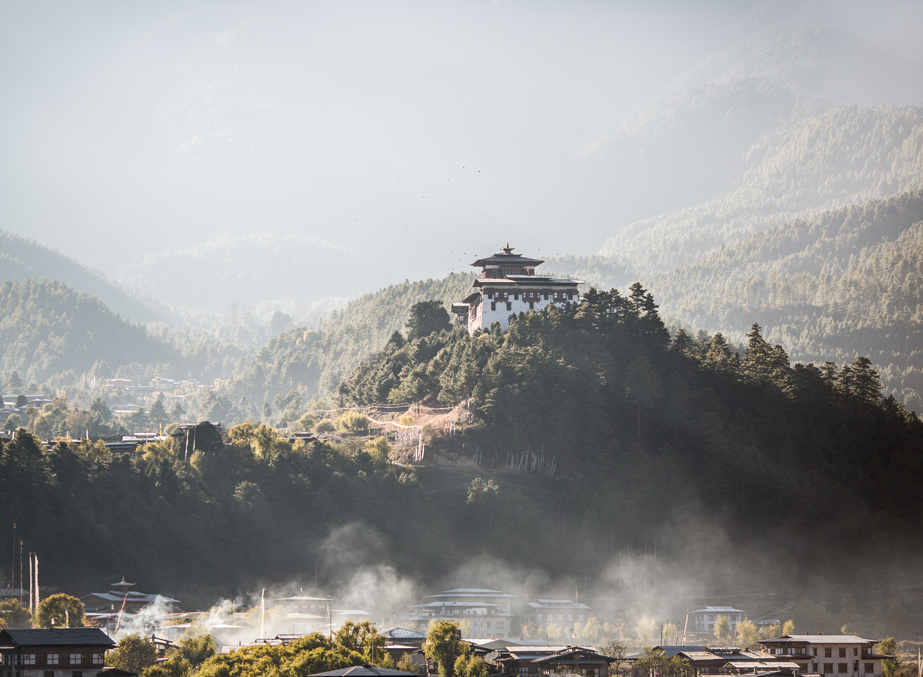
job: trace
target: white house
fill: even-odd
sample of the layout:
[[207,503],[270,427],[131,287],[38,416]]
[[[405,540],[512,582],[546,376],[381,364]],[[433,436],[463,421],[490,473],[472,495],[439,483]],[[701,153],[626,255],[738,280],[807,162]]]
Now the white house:
[[746,612],[729,606],[705,606],[707,607],[692,612],[695,631],[700,632],[712,633],[716,622],[719,616],[723,616],[727,618],[732,634],[736,633],[736,625],[746,618]]
[[799,671],[803,674],[817,674],[826,677],[880,677],[882,673],[882,661],[894,656],[878,654],[874,650],[879,641],[864,639],[854,635],[785,635],[776,639],[762,640],[758,642],[771,654],[780,656],[799,665]]

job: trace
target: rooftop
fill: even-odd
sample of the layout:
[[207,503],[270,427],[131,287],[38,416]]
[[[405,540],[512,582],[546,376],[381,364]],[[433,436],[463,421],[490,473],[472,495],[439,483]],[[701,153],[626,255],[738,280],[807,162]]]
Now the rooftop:
[[530,258],[517,254],[513,254],[513,248],[508,245],[502,248],[501,253],[494,254],[490,257],[479,259],[470,265],[474,267],[482,267],[496,265],[506,265],[511,266],[534,267],[540,265],[545,261]]
[[115,642],[111,639],[99,628],[57,628],[53,629],[8,629],[0,630],[0,644],[5,646],[10,644],[22,646],[73,646],[77,645],[94,646],[115,646]]
[[818,634],[814,635],[785,635],[773,639],[759,640],[759,643],[766,644],[783,644],[800,643],[823,644],[876,644],[878,641],[865,639],[854,635]]

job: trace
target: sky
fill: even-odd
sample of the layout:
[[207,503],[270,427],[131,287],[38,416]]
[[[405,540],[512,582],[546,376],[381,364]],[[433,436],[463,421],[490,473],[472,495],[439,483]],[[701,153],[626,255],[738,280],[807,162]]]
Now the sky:
[[322,240],[355,250],[369,271],[390,271],[394,279],[444,275],[509,242],[527,255],[595,254],[611,230],[643,215],[594,158],[579,151],[642,112],[695,84],[696,66],[782,17],[821,21],[919,59],[916,35],[923,13],[916,3],[748,2],[470,2],[6,2],[0,5],[0,228],[32,237],[109,274],[142,254],[192,246],[225,233],[262,231]]

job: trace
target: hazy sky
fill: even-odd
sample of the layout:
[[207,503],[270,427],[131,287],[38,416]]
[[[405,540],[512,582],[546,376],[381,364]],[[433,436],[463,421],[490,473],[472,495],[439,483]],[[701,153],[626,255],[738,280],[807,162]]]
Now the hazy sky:
[[408,277],[445,274],[509,240],[527,254],[594,253],[602,245],[601,233],[618,221],[617,192],[595,162],[574,152],[623,124],[630,116],[683,91],[692,67],[782,15],[819,19],[900,50],[912,50],[921,24],[918,3],[879,4],[700,2],[341,2],[263,3],[113,2],[53,3],[31,1],[0,4],[0,228],[31,236],[109,273],[142,252],[191,245],[227,231],[263,230],[322,239],[388,260],[395,270],[408,260]]

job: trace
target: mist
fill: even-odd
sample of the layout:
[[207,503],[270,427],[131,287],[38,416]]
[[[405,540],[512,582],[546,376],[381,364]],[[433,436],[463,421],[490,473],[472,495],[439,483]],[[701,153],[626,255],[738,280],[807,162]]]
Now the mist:
[[[72,5],[42,2],[6,5],[2,11],[3,89],[0,218],[6,230],[29,235],[171,304],[226,306],[225,294],[182,295],[156,276],[139,275],[140,262],[204,248],[231,232],[244,237],[257,231],[319,243],[300,263],[318,275],[289,296],[268,282],[258,283],[260,299],[302,298],[307,306],[316,299],[352,295],[407,278],[440,277],[507,242],[536,256],[595,253],[615,231],[630,222],[715,197],[737,179],[733,169],[703,181],[696,145],[662,157],[656,148],[672,139],[636,123],[696,86],[745,76],[767,78],[817,110],[834,104],[918,103],[922,96],[921,47],[909,27],[920,23],[921,7],[912,3],[757,2],[662,3],[424,3],[199,4],[165,3]],[[720,136],[714,151],[722,158],[739,156],[758,135],[805,109],[777,111],[766,129],[758,126],[737,139]],[[582,150],[619,133],[635,140],[602,158]],[[243,264],[226,259],[199,261],[201,277],[226,276]],[[189,269],[161,262],[176,279]],[[241,284],[237,301],[250,303]]]

